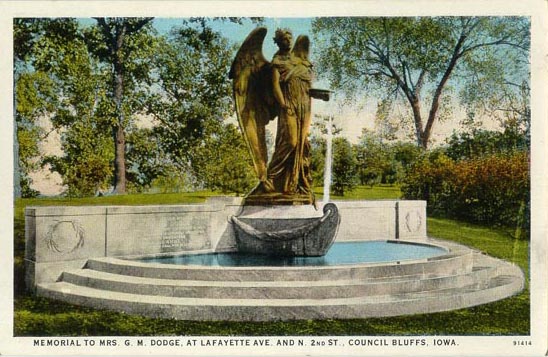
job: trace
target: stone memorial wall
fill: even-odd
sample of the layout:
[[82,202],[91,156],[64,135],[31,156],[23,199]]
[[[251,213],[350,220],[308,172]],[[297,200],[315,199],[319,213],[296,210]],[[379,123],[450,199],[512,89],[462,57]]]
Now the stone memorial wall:
[[[237,250],[230,217],[242,213],[241,198],[225,197],[212,197],[205,204],[152,206],[86,206],[64,207],[27,207],[25,211],[27,286],[42,282],[56,281],[63,271],[82,268],[89,258],[108,257],[125,257],[182,253],[205,253]],[[346,201],[336,202],[341,218],[341,223],[336,241],[404,239],[426,239],[426,203],[422,201],[383,201]],[[272,207],[245,207],[256,215],[261,215],[261,210],[272,211]]]

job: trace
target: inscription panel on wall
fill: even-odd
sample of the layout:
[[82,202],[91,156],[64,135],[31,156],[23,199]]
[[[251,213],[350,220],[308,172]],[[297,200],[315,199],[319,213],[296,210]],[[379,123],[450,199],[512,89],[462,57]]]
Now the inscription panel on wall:
[[166,223],[161,233],[160,242],[160,248],[161,252],[172,252],[186,250],[193,250],[208,249],[212,247],[208,235],[209,214],[202,214],[171,214],[166,217]]
[[209,249],[211,245],[208,233],[210,212],[198,211],[178,211],[146,214],[121,213],[108,215],[107,234],[107,256],[116,256],[150,254],[191,250]]

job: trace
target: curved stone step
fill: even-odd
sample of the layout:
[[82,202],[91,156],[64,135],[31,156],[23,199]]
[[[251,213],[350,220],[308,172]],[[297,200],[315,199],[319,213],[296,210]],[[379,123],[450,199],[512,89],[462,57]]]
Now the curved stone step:
[[116,274],[141,277],[179,280],[254,281],[303,281],[326,280],[348,280],[382,278],[417,275],[458,275],[472,271],[474,251],[468,250],[457,254],[448,254],[441,257],[416,261],[405,261],[387,264],[388,263],[348,265],[304,267],[223,267],[171,265],[167,264],[151,263],[112,258],[89,259],[85,268]]
[[37,285],[38,294],[45,297],[61,300],[69,303],[102,309],[106,309],[158,318],[170,318],[186,320],[270,321],[275,320],[344,318],[361,318],[437,312],[473,306],[501,299],[519,292],[523,287],[523,277],[514,275],[500,275],[488,280],[485,289],[476,284],[457,288],[411,293],[343,298],[315,299],[223,299],[189,298],[143,295],[101,290],[62,282]]
[[406,292],[429,291],[482,283],[494,275],[495,270],[491,267],[484,267],[465,274],[437,276],[413,275],[409,276],[371,279],[295,281],[228,281],[182,280],[147,278],[115,274],[89,269],[82,269],[63,273],[62,281],[76,285],[111,291],[148,295],[178,297],[211,298],[285,299],[294,299],[311,298],[318,299],[393,294]]

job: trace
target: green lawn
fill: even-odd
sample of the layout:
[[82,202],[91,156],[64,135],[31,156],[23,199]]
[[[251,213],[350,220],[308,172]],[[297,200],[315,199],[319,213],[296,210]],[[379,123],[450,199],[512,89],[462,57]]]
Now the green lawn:
[[[344,196],[339,196],[331,194],[331,199],[334,200],[342,200],[340,199],[349,200],[357,199],[366,200],[389,199],[397,199],[401,198],[402,194],[399,186],[391,185],[378,185],[373,187],[367,186],[358,186],[354,189],[352,191],[346,192]],[[323,197],[323,187],[315,187],[314,190],[315,195],[319,198]]]
[[[313,321],[261,322],[200,322],[153,319],[119,313],[84,308],[33,296],[25,292],[23,287],[24,225],[23,209],[28,205],[100,205],[104,204],[125,205],[192,203],[201,202],[213,193],[207,192],[187,194],[139,195],[77,199],[51,199],[17,200],[15,206],[15,311],[14,332],[15,336],[128,335],[246,335],[250,336],[269,335],[528,335],[530,329],[529,288],[519,294],[504,300],[476,307],[448,312],[387,318]],[[514,262],[523,269],[528,280],[529,275],[528,242],[514,239],[502,229],[494,229],[441,218],[428,218],[428,235],[466,244],[481,250],[488,254]],[[399,198],[400,194],[398,187],[381,186],[372,188],[360,187],[343,199]],[[334,200],[342,199],[335,196]]]

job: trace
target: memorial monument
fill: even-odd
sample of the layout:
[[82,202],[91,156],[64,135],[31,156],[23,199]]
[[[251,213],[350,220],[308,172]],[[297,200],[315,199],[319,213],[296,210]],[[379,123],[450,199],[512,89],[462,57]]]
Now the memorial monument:
[[[329,91],[312,88],[313,73],[309,55],[310,42],[308,36],[298,36],[293,46],[292,33],[286,29],[276,29],[274,40],[278,48],[271,62],[267,61],[261,51],[267,30],[261,27],[252,31],[245,40],[236,55],[229,74],[233,82],[235,104],[240,126],[251,155],[259,184],[245,197],[244,206],[301,205],[315,205],[310,165],[310,144],[308,138],[311,121],[311,98],[329,100]],[[280,225],[279,212],[272,212],[272,217],[245,218],[245,209],[242,216],[233,218],[239,250],[246,252],[274,255],[316,256],[325,254],[335,237],[340,220],[335,204],[324,205],[324,216],[320,218],[303,217],[301,209],[294,219],[291,215],[292,207],[283,208],[284,214],[290,214]],[[277,128],[274,152],[268,163],[265,126],[277,117]]]
[[[426,202],[406,200],[353,200],[323,204],[323,210],[317,210],[310,178],[308,133],[311,115],[311,98],[329,100],[329,91],[313,89],[308,37],[299,36],[292,47],[290,31],[279,29],[274,37],[279,49],[270,63],[261,54],[266,28],[257,28],[243,42],[230,71],[240,126],[249,148],[259,183],[243,201],[238,197],[211,197],[202,204],[131,206],[61,206],[25,208],[26,263],[26,285],[38,295],[74,304],[159,318],[199,320],[263,321],[305,319],[350,319],[436,312],[469,307],[502,299],[523,290],[525,282],[523,273],[517,266],[456,243],[428,237],[426,227]],[[274,153],[268,162],[265,138],[265,125],[276,118],[278,127]]]

